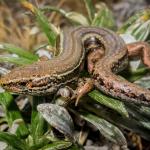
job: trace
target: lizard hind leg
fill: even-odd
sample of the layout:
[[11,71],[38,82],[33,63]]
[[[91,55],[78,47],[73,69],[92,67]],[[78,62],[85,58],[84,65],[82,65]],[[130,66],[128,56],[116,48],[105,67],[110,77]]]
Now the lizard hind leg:
[[130,57],[140,56],[141,57],[144,64],[150,68],[150,45],[148,43],[144,42],[136,42],[128,44],[127,45],[129,58]]

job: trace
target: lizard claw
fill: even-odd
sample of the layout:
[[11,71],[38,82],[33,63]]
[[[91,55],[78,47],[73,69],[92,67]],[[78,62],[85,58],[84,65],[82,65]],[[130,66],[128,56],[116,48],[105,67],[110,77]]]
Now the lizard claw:
[[75,99],[76,97],[75,106],[77,106],[79,102],[81,97],[82,97],[87,93],[93,89],[94,84],[94,80],[93,80],[89,78],[83,78],[85,79],[80,79],[83,81],[79,82],[80,86],[76,89],[76,93],[75,97],[76,95]]

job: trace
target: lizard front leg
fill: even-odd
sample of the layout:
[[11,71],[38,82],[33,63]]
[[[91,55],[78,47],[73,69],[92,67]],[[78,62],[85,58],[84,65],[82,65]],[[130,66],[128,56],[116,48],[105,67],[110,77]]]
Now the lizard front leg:
[[64,101],[63,105],[68,105],[70,103],[74,102],[75,99],[75,106],[77,106],[81,97],[82,97],[86,94],[93,89],[94,85],[94,80],[90,78],[79,78],[78,80],[77,87],[74,91],[71,87],[67,86],[64,87],[59,89],[56,95],[59,96],[61,96]]

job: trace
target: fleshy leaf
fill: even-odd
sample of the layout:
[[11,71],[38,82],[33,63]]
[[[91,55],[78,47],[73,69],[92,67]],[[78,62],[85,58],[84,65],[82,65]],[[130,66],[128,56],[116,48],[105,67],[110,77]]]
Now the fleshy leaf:
[[99,129],[102,135],[111,141],[117,144],[122,146],[126,146],[127,144],[126,140],[123,134],[117,127],[105,120],[101,118],[91,114],[87,112],[82,112],[80,113],[82,118],[83,118],[94,125],[95,126]]
[[[145,113],[142,109],[141,111],[139,106],[138,109],[138,115],[136,111],[136,113],[130,112],[130,111],[130,109],[127,109],[129,111],[128,113],[131,113],[128,118],[121,116],[112,110],[108,110],[108,108],[104,107],[100,109],[98,108],[100,107],[95,107],[95,105],[87,104],[84,103],[84,109],[85,109],[97,115],[98,116],[102,117],[106,120],[107,120],[112,123],[120,127],[125,128],[132,131],[137,133],[141,135],[143,137],[148,140],[150,139],[150,132],[149,127],[144,125],[142,121],[144,120],[142,118],[141,120],[139,114],[143,113],[142,115],[146,117],[147,119],[145,120],[149,120],[149,113],[150,111],[147,109]],[[129,103],[127,106],[126,104],[126,108],[128,108]],[[133,107],[135,104],[133,105],[132,103]],[[146,108],[145,106],[144,109]]]
[[113,98],[107,96],[101,93],[96,90],[93,91],[88,94],[88,95],[95,100],[100,103],[112,109],[113,109],[122,115],[128,117],[128,113],[123,102],[120,101]]
[[53,104],[45,103],[46,104],[42,104],[38,105],[37,109],[42,115],[45,119],[50,125],[58,130],[62,133],[73,139],[73,134],[74,128],[72,119],[67,110],[63,107]]

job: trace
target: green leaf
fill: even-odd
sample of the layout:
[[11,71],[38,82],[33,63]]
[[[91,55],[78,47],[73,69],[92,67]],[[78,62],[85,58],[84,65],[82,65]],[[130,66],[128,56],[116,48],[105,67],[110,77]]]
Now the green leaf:
[[78,25],[88,26],[89,24],[89,23],[86,17],[79,13],[75,12],[69,12],[65,14],[65,17],[70,21]]
[[10,94],[6,92],[4,93],[0,93],[0,104],[2,105],[3,109],[5,112],[6,119],[10,128],[11,128],[15,120],[17,122],[18,119],[18,127],[16,131],[16,135],[18,135],[20,137],[26,137],[29,133],[29,132],[22,117],[20,112],[11,94]]
[[143,68],[139,68],[135,70],[129,69],[131,70],[125,70],[125,73],[124,71],[120,74],[123,76],[128,80],[131,82],[133,82],[141,78],[149,72],[149,68],[141,67]]
[[33,60],[30,60],[22,57],[18,57],[8,56],[0,56],[0,62],[6,62],[13,63],[17,65],[22,65],[31,64],[36,61]]
[[145,41],[149,35],[150,33],[150,9],[148,8],[146,9],[145,9],[136,13],[136,14],[130,17],[122,26],[118,31],[120,33],[124,33],[129,34],[133,36],[134,36],[137,41]]
[[61,15],[65,16],[66,13],[68,13],[64,10],[60,8],[58,8],[51,6],[43,6],[41,9],[41,11],[47,12],[52,11],[56,11],[56,12],[61,14]]
[[18,150],[28,150],[26,143],[24,142],[19,138],[15,135],[9,133],[3,132],[0,131],[0,141],[2,141],[6,143],[10,146],[12,146],[12,147],[17,149]]
[[18,149],[11,147],[13,146],[8,146],[3,150],[16,150]]
[[93,100],[95,100],[100,103],[116,111],[122,115],[123,116],[128,117],[128,113],[125,106],[123,102],[120,101],[113,98],[111,98],[101,93],[96,90],[93,91],[88,94]]
[[33,99],[32,111],[31,122],[31,135],[33,139],[33,143],[34,145],[38,145],[40,141],[39,140],[44,134],[47,130],[47,123],[42,116],[37,110],[37,105],[43,101],[43,98],[42,97],[34,96]]
[[46,104],[42,104],[38,105],[37,109],[42,115],[45,119],[50,125],[58,130],[65,135],[66,135],[73,140],[74,140],[73,131],[74,133],[74,127],[72,119],[67,110],[63,107],[59,106],[55,104],[44,103]]
[[65,17],[67,20],[68,18],[68,21],[72,22],[74,24],[86,26],[90,25],[89,24],[89,23],[86,17],[79,13],[75,12],[67,12],[62,9],[59,9],[55,7],[50,6],[46,6],[44,7],[40,10],[48,12],[51,11],[55,11],[59,13]]
[[95,16],[92,22],[92,26],[103,27],[111,29],[114,29],[115,27],[115,23],[114,18],[112,14],[112,13],[104,3],[101,3],[99,6],[99,10]]
[[150,33],[150,20],[148,21],[147,21],[141,25],[140,23],[139,25],[133,33],[131,30],[131,34],[135,37],[137,37],[135,38],[139,41],[145,41],[149,35]]
[[102,135],[111,141],[119,145],[126,146],[127,144],[126,140],[123,134],[117,127],[105,120],[101,118],[91,114],[87,112],[80,112],[81,117],[85,119],[86,120],[91,123],[99,129]]
[[[42,138],[37,139],[37,141],[33,143],[30,144],[29,150],[38,150],[45,146],[49,144],[50,140],[47,138],[46,138],[45,134],[43,137],[42,135]],[[42,148],[42,150],[43,150],[43,149]]]
[[0,43],[0,49],[2,49],[8,51],[8,52],[16,54],[21,57],[31,60],[33,63],[33,61],[37,61],[38,60],[38,56],[33,54],[28,51],[16,46],[12,44],[4,43]]
[[84,150],[84,149],[80,144],[80,146],[76,144],[73,145],[66,150]]
[[[140,106],[127,103],[126,106],[127,104],[127,109],[130,115],[130,117],[131,117],[137,120],[138,122],[139,120],[139,124],[140,124],[145,128],[146,128],[150,130],[150,118],[144,110],[143,111],[141,106]],[[150,108],[148,108],[147,107],[147,111],[149,109],[150,112]],[[145,108],[146,110],[146,107]]]
[[72,143],[68,141],[57,141],[55,142],[54,142],[50,144],[49,144],[42,148],[42,150],[57,150],[66,149],[72,145]]
[[149,117],[150,120],[150,108],[149,107],[141,106],[140,113],[141,111]]
[[[148,140],[150,139],[150,133],[149,135],[150,131],[149,128],[148,128],[139,121],[140,117],[141,116],[135,115],[134,119],[132,113],[130,116],[130,113],[128,118],[123,116],[121,116],[115,112],[111,110],[107,110],[109,109],[105,107],[102,107],[100,110],[99,107],[95,107],[95,105],[89,104],[84,103],[83,108],[84,106],[84,109],[89,111],[97,115],[98,116],[99,116],[120,127],[123,128],[127,129],[133,132],[135,132],[142,136],[144,138]],[[146,113],[142,115],[148,115],[148,113],[146,114]],[[128,108],[128,105],[125,106]],[[144,117],[148,118],[147,116]]]
[[92,0],[84,0],[85,5],[87,10],[90,22],[92,22],[93,19],[96,11],[94,6]]
[[49,41],[49,44],[53,47],[54,47],[56,43],[56,39],[58,34],[58,30],[57,29],[53,24],[49,23],[47,18],[45,16],[41,10],[32,5],[32,3],[31,3],[26,0],[19,0],[22,5],[29,10],[34,14],[39,25],[47,37]]
[[56,39],[58,32],[57,30],[56,32],[56,28],[53,24],[49,23],[47,19],[39,9],[35,9],[35,15],[38,22],[41,28],[46,35],[49,41],[49,44],[54,47],[56,43]]
[[47,127],[46,129],[46,123],[44,119],[40,113],[33,111],[32,112],[31,128],[31,136],[32,134],[34,144],[37,144],[38,143],[38,139],[43,136],[46,131]]

